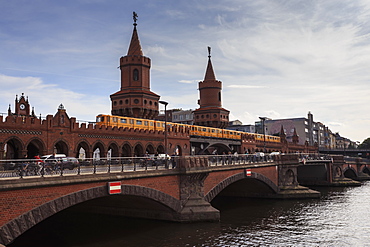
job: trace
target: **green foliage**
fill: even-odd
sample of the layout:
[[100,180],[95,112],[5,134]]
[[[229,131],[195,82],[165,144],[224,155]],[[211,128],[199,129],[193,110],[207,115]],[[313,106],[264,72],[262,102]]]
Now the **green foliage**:
[[370,137],[366,139],[359,145],[359,147],[357,148],[362,149],[370,149]]

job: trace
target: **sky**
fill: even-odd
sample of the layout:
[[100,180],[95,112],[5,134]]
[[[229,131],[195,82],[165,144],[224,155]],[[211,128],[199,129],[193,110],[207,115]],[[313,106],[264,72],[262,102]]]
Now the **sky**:
[[222,81],[222,106],[230,111],[230,120],[239,120],[246,124],[254,124],[261,116],[276,119],[307,117],[308,111],[313,114],[315,122],[321,122],[342,136],[361,142],[370,136],[370,0],[180,0],[176,1],[164,0],[32,0],[0,0],[0,113],[6,114],[10,103],[13,112],[15,96],[24,93],[38,116],[55,115],[60,104],[64,105],[68,115],[82,121],[94,121],[97,114],[109,114],[111,109],[110,95],[120,90],[119,57],[126,56],[133,29],[132,11],[138,13],[137,28],[144,55],[152,59],[151,76],[151,90],[169,103],[168,108],[197,109],[199,96],[198,82],[204,79],[208,58],[208,45],[212,48],[212,63],[217,80]]

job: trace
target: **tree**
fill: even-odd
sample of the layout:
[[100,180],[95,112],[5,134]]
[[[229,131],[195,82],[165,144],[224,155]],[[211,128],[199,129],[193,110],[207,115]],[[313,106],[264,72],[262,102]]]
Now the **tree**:
[[357,147],[360,149],[370,149],[370,137],[366,139]]

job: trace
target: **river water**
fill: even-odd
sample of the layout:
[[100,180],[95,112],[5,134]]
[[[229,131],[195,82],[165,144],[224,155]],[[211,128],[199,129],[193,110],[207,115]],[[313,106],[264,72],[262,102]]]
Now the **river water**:
[[221,211],[221,221],[216,223],[200,223],[186,224],[100,215],[82,214],[66,210],[46,220],[25,233],[9,246],[14,247],[26,246],[79,247],[87,246],[92,247],[134,247],[143,246],[147,247],[156,246],[172,247],[185,246],[334,246],[370,246],[370,182],[366,182],[360,187],[334,188],[317,188],[322,194],[321,199],[283,200],[232,198],[219,198],[211,204]]

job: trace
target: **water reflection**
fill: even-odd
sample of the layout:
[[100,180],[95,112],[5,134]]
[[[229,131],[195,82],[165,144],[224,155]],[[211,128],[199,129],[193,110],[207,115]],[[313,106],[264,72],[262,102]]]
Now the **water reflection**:
[[370,183],[366,183],[362,186],[353,188],[334,188],[326,189],[318,188],[323,194],[320,199],[294,200],[280,200],[233,198],[217,198],[212,204],[221,211],[221,223],[206,223],[184,224],[109,216],[91,215],[72,212],[67,210],[52,217],[30,230],[9,246],[128,246],[164,246],[168,247],[183,246],[370,246],[370,214],[368,208],[370,193]]

